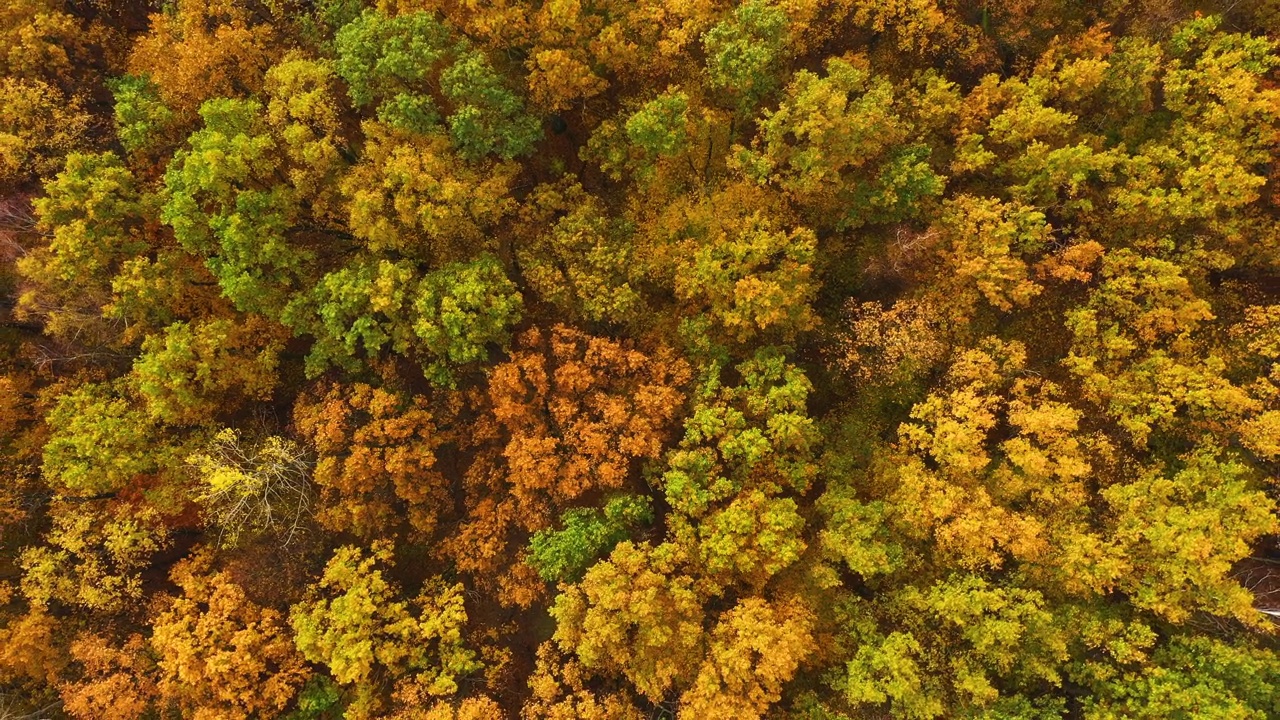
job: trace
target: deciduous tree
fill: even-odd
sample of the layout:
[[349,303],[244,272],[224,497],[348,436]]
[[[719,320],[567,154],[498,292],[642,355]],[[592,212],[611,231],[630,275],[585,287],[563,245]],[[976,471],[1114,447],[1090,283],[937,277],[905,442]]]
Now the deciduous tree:
[[256,605],[225,574],[209,572],[209,555],[199,555],[174,567],[170,577],[182,591],[153,622],[151,644],[157,652],[159,673],[158,687],[161,697],[179,707],[183,714],[195,718],[279,718],[308,673],[290,638],[284,616],[277,611]]
[[436,578],[412,601],[401,599],[398,588],[384,577],[382,569],[393,561],[389,542],[376,542],[368,554],[353,545],[337,549],[319,581],[309,589],[308,597],[291,609],[291,622],[298,649],[308,661],[325,665],[338,683],[351,687],[356,697],[346,711],[348,717],[365,718],[378,708],[377,685],[388,680],[398,680],[420,686],[428,695],[447,696],[457,691],[459,678],[481,667],[463,641],[462,632],[467,620],[460,584],[451,586]]

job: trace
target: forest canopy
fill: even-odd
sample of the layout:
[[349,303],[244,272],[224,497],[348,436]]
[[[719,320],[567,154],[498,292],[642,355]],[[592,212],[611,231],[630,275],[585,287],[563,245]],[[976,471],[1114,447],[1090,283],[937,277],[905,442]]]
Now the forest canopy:
[[1280,719],[1280,2],[1213,0],[5,0],[0,18],[0,720],[819,720]]

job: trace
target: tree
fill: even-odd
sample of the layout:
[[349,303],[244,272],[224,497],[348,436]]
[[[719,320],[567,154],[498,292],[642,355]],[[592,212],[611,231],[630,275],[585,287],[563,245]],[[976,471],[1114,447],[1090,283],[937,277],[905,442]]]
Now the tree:
[[461,633],[467,621],[461,584],[450,586],[438,579],[432,580],[413,601],[400,600],[398,589],[384,578],[382,568],[393,563],[390,544],[380,540],[366,553],[353,545],[339,548],[328,563],[320,580],[308,590],[307,598],[292,607],[290,619],[297,648],[308,661],[325,665],[338,683],[352,687],[356,697],[347,710],[347,717],[368,718],[377,705],[377,686],[382,676],[419,686],[429,695],[446,696],[458,691],[457,679],[480,668],[473,652],[464,646]]
[[535,118],[525,114],[522,99],[506,88],[484,54],[470,51],[441,73],[440,82],[443,93],[453,103],[454,111],[448,117],[449,133],[455,147],[464,158],[477,160],[491,153],[505,160],[528,153],[541,137],[541,127]]
[[705,33],[702,38],[707,58],[707,72],[711,87],[725,93],[732,98],[731,103],[739,114],[744,114],[755,107],[777,84],[776,69],[782,51],[787,18],[783,10],[762,0],[752,0],[738,6],[734,11],[731,19],[722,20]]
[[929,146],[912,141],[933,127],[944,125],[957,109],[959,99],[956,87],[936,76],[923,75],[917,86],[898,90],[890,77],[875,75],[859,64],[835,57],[825,63],[825,78],[805,69],[795,73],[777,110],[766,115],[752,151],[740,154],[737,161],[751,177],[776,183],[807,207],[814,222],[842,228],[911,218],[929,205],[929,199],[942,194],[945,179],[929,165]]
[[1102,280],[1084,305],[1069,312],[1066,320],[1075,340],[1064,364],[1083,381],[1089,398],[1104,405],[1108,413],[1128,432],[1135,443],[1143,446],[1154,431],[1229,427],[1260,409],[1253,398],[1223,375],[1224,363],[1219,357],[1200,348],[1194,333],[1201,325],[1214,319],[1210,303],[1197,296],[1178,264],[1120,249],[1103,257]]
[[269,399],[276,385],[279,356],[284,344],[282,328],[258,316],[247,316],[239,321],[215,319],[197,324],[179,322],[166,327],[162,334],[152,334],[142,343],[142,355],[134,362],[133,377],[152,417],[170,424],[208,424],[216,415],[232,412],[248,401]]
[[1237,645],[1210,638],[1177,636],[1153,652],[1152,663],[1140,671],[1125,674],[1100,685],[1097,694],[1085,700],[1085,716],[1098,719],[1124,717],[1142,718],[1237,717],[1265,717],[1274,711],[1274,700],[1269,691],[1271,682],[1280,667],[1273,651],[1247,643]]
[[[402,110],[415,105],[418,117],[425,120],[434,114],[431,96],[424,92],[427,81],[436,80],[442,99],[450,103],[446,121],[453,146],[465,159],[478,160],[491,153],[505,160],[527,153],[542,134],[537,121],[525,113],[522,99],[508,88],[483,52],[469,48],[466,42],[452,39],[450,30],[425,11],[389,16],[374,10],[368,10],[338,31],[335,42],[339,58],[337,69],[347,82],[353,101],[359,106],[384,102],[378,110],[380,119],[406,118]],[[434,123],[414,123],[420,131]]]
[[335,88],[337,82],[332,64],[324,60],[315,60],[296,52],[288,54],[264,74],[264,89],[269,98],[266,108],[267,121],[280,139],[280,146],[289,161],[288,176],[289,184],[310,203],[309,211],[316,221],[335,221],[340,215],[339,198],[335,197],[339,179],[346,169],[351,152],[343,125],[344,107]]
[[[788,228],[758,206],[763,199],[748,187],[732,187],[711,198],[677,203],[655,229],[653,272],[670,273],[675,296],[681,303],[678,313],[685,325],[684,333],[704,343],[708,340],[740,347],[750,343],[793,342],[798,335],[815,327],[816,318],[810,305],[819,288],[812,267],[818,240],[811,230],[801,227]],[[726,205],[729,212],[716,211]]]
[[888,507],[884,501],[874,500],[869,502],[857,496],[855,490],[843,484],[834,484],[817,501],[818,508],[826,515],[824,526],[819,535],[820,546],[826,555],[844,564],[853,572],[867,579],[899,569],[903,563],[903,548],[889,532],[887,521]]
[[123,489],[137,475],[158,472],[175,450],[162,441],[159,428],[145,411],[130,402],[120,382],[85,385],[59,396],[46,418],[46,422],[54,431],[44,447],[42,473],[47,482],[67,495],[85,497],[107,495]]
[[1269,248],[1260,253],[1240,241],[1240,231],[1254,224],[1252,208],[1266,179],[1263,167],[1280,137],[1275,133],[1280,117],[1277,107],[1277,90],[1265,87],[1260,78],[1276,62],[1272,41],[1219,30],[1221,19],[1211,16],[1192,19],[1178,26],[1162,50],[1168,59],[1157,81],[1165,109],[1171,114],[1168,123],[1146,128],[1146,143],[1123,164],[1124,180],[1110,190],[1116,224],[1140,237],[1178,236],[1181,241],[1202,233],[1209,249],[1225,251],[1238,260],[1272,262],[1273,253]]
[[656,458],[684,398],[679,388],[689,378],[688,366],[665,347],[648,354],[607,339],[593,337],[561,325],[548,332],[534,329],[522,336],[510,361],[495,368],[490,374],[488,393],[494,417],[506,432],[505,456],[511,493],[520,504],[526,527],[532,531],[546,527],[553,509],[566,507],[589,491],[623,489],[633,477],[635,461]]
[[19,562],[24,572],[21,585],[23,594],[35,605],[47,606],[53,603],[81,607],[94,612],[120,613],[135,607],[143,595],[141,572],[149,566],[152,556],[170,544],[169,530],[161,523],[157,512],[149,506],[120,506],[107,510],[64,503],[53,516],[53,526],[45,537],[46,544],[24,548]]
[[0,121],[0,188],[10,190],[26,184],[38,177],[52,176],[63,164],[65,156],[84,145],[91,120],[78,98],[67,98],[57,89],[39,80],[24,80],[7,76],[0,79],[0,100],[7,109]]
[[491,345],[505,347],[510,337],[510,328],[518,323],[522,314],[523,298],[496,259],[489,255],[482,255],[473,262],[450,264],[424,276],[414,306],[417,318],[413,328],[431,362],[423,367],[427,377],[439,385],[453,384],[455,375],[451,368],[487,360]]
[[327,528],[372,539],[387,532],[399,517],[406,517],[412,529],[424,536],[431,536],[448,502],[448,484],[436,467],[436,450],[445,438],[439,429],[431,406],[423,396],[413,397],[363,384],[346,385],[328,384],[299,399],[293,414],[300,434],[317,452],[313,477],[320,490],[316,519]]
[[1249,545],[1263,535],[1274,533],[1280,526],[1274,502],[1251,481],[1247,468],[1206,448],[1187,457],[1173,469],[1148,468],[1130,483],[1112,485],[1101,492],[1116,516],[1110,533],[1124,554],[1127,564],[1117,583],[1130,595],[1133,604],[1176,622],[1185,621],[1194,610],[1234,618],[1246,624],[1264,622],[1254,608],[1254,596],[1232,576],[1232,567],[1249,553]]
[[735,368],[742,382],[727,387],[721,378],[722,367],[710,366],[690,417],[685,422],[685,434],[679,448],[669,453],[662,484],[669,505],[681,515],[699,519],[745,490],[758,489],[771,496],[788,490],[804,492],[817,471],[811,453],[818,439],[812,420],[806,414],[806,402],[813,387],[806,375],[775,348],[764,348]]
[[541,50],[532,55],[526,66],[530,72],[529,82],[532,104],[553,111],[565,110],[575,101],[596,96],[607,88],[608,83],[593,70],[589,62],[564,49],[557,48]]
[[411,332],[411,306],[416,276],[412,262],[370,261],[355,262],[325,275],[309,293],[296,295],[285,309],[282,319],[299,333],[311,334],[315,339],[307,359],[307,376],[318,376],[331,363],[352,371],[360,367],[360,349],[368,357],[377,357],[387,345],[392,352],[407,353],[413,340]]
[[39,247],[21,259],[16,267],[32,286],[20,296],[18,314],[43,319],[47,333],[72,340],[83,333],[88,341],[108,342],[114,335],[103,321],[104,312],[113,295],[112,281],[126,262],[150,248],[142,229],[143,204],[133,175],[113,153],[89,154],[71,153],[62,172],[45,184],[45,195],[34,203],[38,221],[37,229],[51,236],[47,246]]
[[742,588],[758,593],[774,576],[796,563],[808,545],[802,536],[805,524],[793,495],[805,492],[817,471],[813,456],[817,435],[804,408],[811,386],[806,376],[775,348],[764,348],[735,368],[741,383],[725,388],[721,378],[723,368],[713,362],[704,372],[702,386],[679,448],[668,453],[660,485],[673,512],[667,516],[668,537],[689,557],[697,559],[698,574],[708,593],[719,594]]
[[456,368],[487,360],[490,346],[505,346],[510,336],[509,327],[520,321],[523,299],[494,256],[486,254],[471,262],[450,264],[420,276],[410,261],[393,262],[386,260],[356,262],[324,276],[312,291],[296,296],[285,309],[283,320],[299,331],[311,333],[316,339],[307,360],[307,375],[316,376],[331,363],[352,371],[360,365],[359,350],[367,357],[377,357],[385,349],[418,356],[428,379],[440,386],[456,384]]
[[556,643],[549,641],[538,646],[536,668],[530,678],[529,685],[532,694],[521,709],[521,716],[527,720],[639,720],[644,716],[636,704],[635,699],[627,690],[601,691],[594,688],[593,674],[571,655],[566,655],[557,649]]
[[346,82],[353,102],[359,107],[403,93],[423,81],[448,49],[450,31],[427,12],[415,12],[393,17],[369,8],[339,29],[335,38],[335,47],[338,57],[336,69]]
[[810,613],[799,599],[773,605],[759,597],[747,597],[723,614],[711,635],[708,654],[691,689],[682,694],[679,716],[693,718],[759,718],[782,697],[782,686],[793,677],[799,667],[816,649]]
[[138,153],[164,145],[175,124],[174,112],[161,101],[157,85],[146,75],[123,75],[109,84],[114,100],[114,111],[117,135],[123,148],[130,153]]
[[941,312],[926,299],[903,298],[886,308],[875,302],[857,302],[851,299],[845,306],[847,326],[840,332],[837,365],[861,385],[896,384],[916,379],[925,374],[943,360],[952,349]]
[[150,18],[150,29],[133,44],[128,61],[129,72],[136,76],[147,76],[156,84],[160,100],[176,114],[184,126],[196,121],[197,112],[205,102],[215,98],[243,98],[261,90],[264,72],[276,58],[279,37],[275,29],[246,3],[236,0],[227,0],[211,3],[200,0],[177,0],[170,12],[153,14]]
[[282,534],[286,545],[307,521],[313,499],[310,484],[311,463],[304,450],[294,443],[276,436],[268,437],[256,446],[243,444],[237,430],[225,429],[217,433],[205,451],[188,457],[187,462],[200,481],[202,490],[195,498],[203,505],[208,522],[219,530],[219,543],[234,547],[244,535],[267,533]]
[[795,334],[812,328],[813,323],[808,304],[816,288],[810,281],[812,254],[817,243],[811,232],[801,229],[788,233],[771,228],[768,222],[757,216],[745,220],[731,240],[713,237],[709,242],[691,253],[677,269],[676,292],[680,299],[704,306],[713,323],[721,326],[726,336],[733,341],[744,342],[757,335],[771,332],[784,340],[792,339]]
[[104,717],[135,718],[154,710],[159,699],[155,662],[149,653],[146,641],[140,634],[132,634],[118,644],[105,636],[92,633],[82,633],[70,646],[72,658],[84,670],[76,681],[61,683],[60,690],[66,712],[77,720],[93,720]]
[[944,238],[939,244],[939,260],[943,269],[939,274],[952,278],[946,290],[957,306],[954,314],[962,318],[978,304],[980,297],[1002,312],[1026,304],[1042,291],[1042,287],[1030,279],[1030,272],[1026,258],[1040,252],[1049,241],[1052,231],[1043,214],[1026,206],[1005,204],[989,199],[962,196],[946,203],[939,226],[935,228]]
[[289,231],[298,221],[301,210],[297,191],[278,177],[282,170],[277,144],[268,127],[262,104],[257,100],[210,99],[199,108],[205,126],[191,135],[188,149],[176,152],[164,175],[168,199],[161,211],[161,219],[173,228],[176,239],[189,252],[201,255],[224,293],[241,311],[277,316],[313,255],[310,251],[289,242]]
[[[1046,543],[1097,545],[1082,536],[1091,530],[1081,516],[1088,498],[1083,482],[1092,468],[1089,447],[1074,436],[1081,413],[1054,398],[1056,386],[1010,379],[1027,364],[1024,346],[991,339],[978,349],[961,354],[953,364],[943,387],[911,409],[912,422],[899,427],[900,451],[885,462],[883,486],[891,489],[891,512],[902,536],[928,541],[947,563],[970,569],[1002,567],[1008,555],[1024,563],[1061,555],[1047,551]],[[997,449],[988,447],[990,433],[1003,422],[1015,433]],[[1082,566],[1072,570],[1078,576],[1090,576]]]
[[567,587],[556,599],[551,611],[558,624],[554,639],[564,651],[574,653],[585,667],[620,673],[651,701],[658,702],[673,688],[685,685],[698,666],[702,655],[704,610],[692,578],[680,572],[681,559],[675,547],[669,545],[651,546],[623,542],[615,548],[607,560],[590,567],[581,583]]
[[652,521],[653,513],[648,499],[642,496],[622,495],[610,499],[601,510],[581,508],[571,509],[562,514],[560,521],[564,528],[557,530],[546,529],[538,532],[531,538],[529,563],[535,567],[544,580],[550,582],[579,580],[588,567],[627,537],[634,526]]
[[74,77],[85,69],[79,66],[87,63],[90,54],[85,29],[79,19],[65,11],[63,3],[56,0],[16,0],[0,12],[0,46],[6,49],[0,59],[0,74],[10,77],[51,82],[67,87],[86,80]]
[[629,228],[624,222],[610,217],[600,201],[586,191],[570,176],[561,184],[536,188],[522,214],[529,223],[548,226],[548,230],[516,248],[523,277],[540,299],[553,305],[569,317],[594,322],[624,323],[634,321],[644,302],[639,290],[641,278],[636,266],[638,260]]
[[254,604],[224,573],[209,573],[209,556],[199,554],[173,568],[171,578],[182,591],[154,620],[151,642],[158,655],[160,697],[175,704],[186,715],[198,718],[278,718],[309,673],[290,638],[284,616],[277,611]]
[[27,613],[13,618],[0,629],[0,638],[3,642],[3,649],[0,653],[0,681],[7,683],[18,681],[34,681],[38,685],[52,684],[66,667],[68,660],[63,644],[57,641],[56,636],[60,628],[56,618],[41,606],[33,606]]
[[689,115],[689,98],[687,94],[669,87],[666,92],[645,103],[628,118],[624,126],[625,133],[632,146],[639,149],[644,153],[639,165],[640,175],[653,171],[653,166],[660,158],[676,156],[685,150],[690,141],[688,129]]
[[698,527],[699,549],[705,572],[710,575],[738,577],[755,587],[762,586],[774,575],[799,560],[807,544],[800,538],[804,523],[794,499],[770,497],[760,489],[744,490],[725,507],[708,515]]
[[[201,260],[168,241],[151,254],[136,256],[123,263],[118,274],[111,281],[112,301],[102,309],[104,318],[122,329],[119,342],[137,344],[186,318],[211,318],[233,316],[232,309],[221,295],[218,284]],[[247,316],[246,322],[262,327],[268,327]],[[279,331],[266,331],[267,340]]]
[[349,197],[348,216],[349,230],[373,252],[392,251],[436,263],[473,259],[479,249],[492,249],[491,229],[516,207],[510,196],[518,168],[513,163],[467,162],[451,149],[447,137],[440,132],[410,133],[379,122],[367,121],[361,126],[367,141],[360,161],[345,178],[342,186]]
[[887,703],[894,718],[939,718],[954,710],[979,712],[984,708],[998,709],[1000,701],[1006,704],[1018,694],[1016,688],[1035,688],[1060,682],[1058,666],[1066,657],[1066,636],[1045,607],[1044,597],[1032,590],[994,586],[977,576],[953,576],[924,590],[909,586],[885,606],[890,613],[899,613],[900,629],[882,635],[874,629],[874,623],[857,622],[859,645],[838,684],[853,707]]

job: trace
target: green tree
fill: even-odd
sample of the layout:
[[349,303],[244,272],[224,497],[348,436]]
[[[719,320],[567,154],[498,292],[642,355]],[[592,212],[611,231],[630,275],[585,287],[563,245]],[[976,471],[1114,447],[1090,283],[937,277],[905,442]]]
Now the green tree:
[[113,153],[89,154],[72,153],[60,173],[45,184],[45,195],[34,203],[40,231],[50,235],[48,244],[37,248],[19,261],[18,270],[32,286],[19,297],[19,313],[44,319],[47,333],[68,339],[82,332],[102,342],[113,337],[102,316],[113,295],[113,280],[125,263],[150,249],[142,227],[144,219],[143,199],[133,175]]
[[238,320],[218,319],[194,324],[178,322],[165,328],[163,333],[150,335],[142,344],[142,355],[134,362],[133,377],[152,417],[170,424],[205,424],[219,414],[233,411],[247,401],[268,399],[276,385],[279,356],[285,340],[280,327],[257,316],[248,316]]
[[953,576],[923,590],[908,585],[882,607],[896,618],[891,631],[881,632],[857,603],[847,610],[859,646],[836,683],[852,706],[888,704],[892,716],[903,718],[936,718],[956,711],[978,713],[989,707],[997,717],[1002,695],[1006,706],[1017,691],[1010,692],[1003,687],[1022,688],[1033,692],[1044,683],[1060,683],[1059,665],[1066,659],[1066,635],[1037,591],[996,586],[977,576]]
[[118,139],[126,151],[133,153],[145,151],[162,143],[174,123],[174,114],[161,100],[158,88],[147,76],[124,75],[109,83],[115,102],[114,111]]
[[627,537],[635,527],[652,521],[653,514],[650,502],[643,496],[622,495],[609,500],[602,509],[582,508],[568,510],[559,518],[563,529],[538,531],[530,540],[530,562],[547,582],[578,580],[590,565]]
[[510,338],[511,330],[521,319],[524,300],[497,259],[490,255],[483,255],[474,261],[447,265],[425,276],[414,304],[416,319],[413,329],[430,361],[423,366],[428,378],[439,384],[450,384],[454,377],[452,368],[488,359],[490,345],[504,347]]
[[523,101],[504,85],[503,81],[483,54],[474,51],[463,55],[440,74],[441,89],[454,107],[447,120],[454,145],[463,157],[476,160],[491,153],[505,160],[527,153],[541,137],[541,127],[536,119],[525,113]]
[[115,493],[123,488],[138,475],[157,472],[171,459],[174,449],[165,443],[159,427],[144,409],[136,405],[118,383],[88,384],[60,396],[45,419],[53,431],[43,450],[43,475],[50,486],[71,496],[95,496]]
[[465,159],[478,160],[490,153],[507,160],[527,152],[542,135],[538,121],[525,112],[523,100],[509,89],[483,52],[469,48],[467,42],[455,39],[449,29],[427,12],[415,12],[391,16],[372,10],[368,10],[338,31],[335,44],[338,55],[337,71],[347,82],[352,99],[358,107],[380,102],[378,117],[401,129],[423,131],[430,127],[436,112],[430,89],[435,84],[442,100],[449,102],[445,120],[454,147]]
[[1168,471],[1158,467],[1148,469],[1132,482],[1110,486],[1101,492],[1116,516],[1110,533],[1125,556],[1126,568],[1117,581],[1130,597],[1133,604],[1176,622],[1184,622],[1195,610],[1234,618],[1246,624],[1265,622],[1253,607],[1255,596],[1232,575],[1232,567],[1248,554],[1250,544],[1280,527],[1275,504],[1252,479],[1246,465],[1216,456],[1206,447]]
[[277,316],[311,260],[312,252],[289,241],[289,230],[298,222],[301,211],[299,195],[291,185],[281,181],[282,165],[277,141],[271,134],[262,104],[253,100],[219,99],[206,102],[199,110],[205,126],[189,137],[189,148],[176,152],[164,176],[168,199],[161,212],[161,219],[172,227],[178,242],[188,251],[203,257],[225,296],[242,311]]
[[741,115],[754,108],[778,83],[778,73],[787,25],[787,17],[783,10],[770,4],[767,0],[750,0],[736,7],[731,18],[719,22],[702,36],[707,58],[707,73],[711,87],[726,94],[730,99],[730,104]]
[[917,141],[930,130],[948,124],[960,105],[958,88],[935,75],[926,75],[902,89],[890,77],[876,74],[860,63],[834,58],[825,63],[825,76],[801,69],[793,77],[777,110],[767,114],[751,151],[743,151],[736,159],[746,173],[762,181],[774,182],[805,204],[814,223],[840,228],[857,227],[870,222],[890,222],[914,217],[930,206],[930,199],[943,193],[945,179],[930,164],[930,146]]
[[316,338],[307,360],[307,375],[316,376],[331,363],[352,371],[361,367],[360,357],[373,358],[388,349],[398,354],[417,354],[429,379],[440,385],[453,384],[455,368],[487,359],[490,345],[505,346],[510,336],[510,328],[520,320],[523,299],[496,259],[486,254],[471,262],[450,264],[420,276],[413,262],[371,259],[356,262],[324,276],[312,291],[297,296],[284,311],[284,322]]
[[417,12],[392,17],[370,8],[340,28],[335,37],[335,47],[338,58],[336,69],[346,82],[353,102],[358,106],[364,106],[411,90],[423,82],[449,49],[450,32],[429,13]]
[[1228,643],[1218,639],[1180,635],[1172,638],[1153,653],[1149,664],[1141,669],[1126,673],[1100,685],[1085,702],[1084,717],[1096,720],[1124,717],[1135,718],[1263,718],[1275,713],[1275,699],[1269,688],[1280,668],[1274,651],[1248,643]]

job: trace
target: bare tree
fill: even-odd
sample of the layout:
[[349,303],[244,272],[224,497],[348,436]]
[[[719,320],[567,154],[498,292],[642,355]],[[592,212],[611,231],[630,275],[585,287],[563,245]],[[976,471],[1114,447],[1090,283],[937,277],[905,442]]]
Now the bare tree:
[[314,496],[310,480],[312,461],[305,449],[292,441],[274,435],[256,443],[244,443],[236,430],[224,429],[215,436],[206,451],[191,456],[187,462],[204,485],[198,499],[204,507],[209,523],[219,529],[219,544],[235,545],[245,533],[282,533],[286,546],[303,525],[312,505]]
[[60,709],[62,704],[62,700],[56,700],[36,709],[32,709],[21,703],[19,699],[0,693],[0,720],[51,720]]

